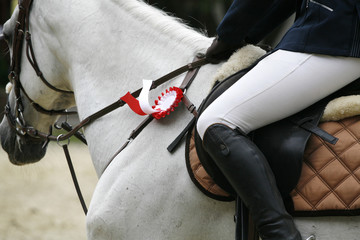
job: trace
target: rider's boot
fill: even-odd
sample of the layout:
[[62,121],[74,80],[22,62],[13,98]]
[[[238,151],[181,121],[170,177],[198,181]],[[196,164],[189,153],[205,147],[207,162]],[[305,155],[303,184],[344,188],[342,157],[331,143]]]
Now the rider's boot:
[[292,218],[286,211],[280,194],[277,188],[273,173],[265,157],[255,144],[239,131],[231,129],[225,125],[219,124],[214,124],[207,129],[203,138],[203,144],[205,149],[212,158],[234,189],[248,208],[262,240],[301,240],[301,236],[295,226]]

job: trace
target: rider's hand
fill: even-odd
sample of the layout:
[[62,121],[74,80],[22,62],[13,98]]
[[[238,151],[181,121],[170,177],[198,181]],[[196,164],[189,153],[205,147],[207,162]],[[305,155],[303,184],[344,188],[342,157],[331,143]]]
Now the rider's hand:
[[213,41],[212,45],[208,48],[206,54],[205,54],[208,61],[208,62],[213,63],[215,64],[227,59],[231,56],[233,52],[245,45],[245,42],[242,42],[237,45],[231,45],[221,41],[217,36]]

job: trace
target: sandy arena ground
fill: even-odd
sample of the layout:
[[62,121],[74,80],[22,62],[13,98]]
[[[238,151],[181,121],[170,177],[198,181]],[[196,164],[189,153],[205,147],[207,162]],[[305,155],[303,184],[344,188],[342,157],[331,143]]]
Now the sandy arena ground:
[[[37,163],[20,167],[12,165],[9,161],[5,152],[0,147],[0,240],[84,240],[86,239],[84,214],[74,188],[72,181],[62,149],[55,143],[49,145],[49,147],[46,155],[44,159]],[[81,144],[71,143],[69,146],[70,152],[80,185],[87,205],[89,204],[97,179],[87,148]]]

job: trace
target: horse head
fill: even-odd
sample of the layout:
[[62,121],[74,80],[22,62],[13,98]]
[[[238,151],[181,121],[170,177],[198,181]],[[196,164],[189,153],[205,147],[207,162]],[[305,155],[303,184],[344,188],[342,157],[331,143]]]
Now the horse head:
[[[7,43],[10,51],[11,62],[9,78],[10,82],[7,87],[8,99],[5,109],[5,115],[1,123],[0,128],[1,143],[3,148],[8,154],[10,160],[13,164],[20,165],[38,161],[45,155],[47,143],[46,135],[38,133],[46,133],[50,134],[50,128],[59,117],[59,113],[70,106],[74,105],[74,98],[69,84],[66,84],[66,69],[61,63],[51,47],[47,44],[51,37],[48,33],[44,32],[44,26],[38,21],[34,17],[28,16],[29,11],[25,11],[30,7],[32,1],[28,1],[24,0],[19,2],[24,6],[16,8],[10,20],[5,23],[1,34]],[[33,38],[31,34],[35,34]]]

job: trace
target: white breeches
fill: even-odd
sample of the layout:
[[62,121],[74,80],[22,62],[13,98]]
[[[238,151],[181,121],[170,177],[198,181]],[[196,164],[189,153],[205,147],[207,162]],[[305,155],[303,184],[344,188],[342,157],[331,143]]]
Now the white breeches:
[[265,58],[219,97],[202,113],[197,123],[197,128],[199,133],[202,138],[207,128],[212,124],[219,123],[226,125],[232,128],[239,128],[246,133],[271,123],[289,116],[307,107],[355,80],[360,77],[360,58],[341,57],[337,57],[325,55],[302,53],[278,50]]

